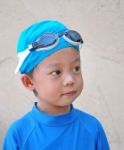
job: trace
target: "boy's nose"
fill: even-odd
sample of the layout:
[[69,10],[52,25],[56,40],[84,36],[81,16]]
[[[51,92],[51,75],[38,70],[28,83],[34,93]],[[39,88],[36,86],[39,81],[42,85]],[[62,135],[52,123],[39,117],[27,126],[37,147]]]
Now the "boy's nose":
[[74,84],[75,80],[73,76],[74,75],[69,74],[67,75],[66,73],[64,80],[64,86],[69,86]]

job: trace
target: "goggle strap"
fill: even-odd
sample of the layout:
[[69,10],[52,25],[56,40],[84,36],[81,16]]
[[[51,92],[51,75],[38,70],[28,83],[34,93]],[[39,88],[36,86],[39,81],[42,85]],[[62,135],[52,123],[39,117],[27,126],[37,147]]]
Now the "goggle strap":
[[31,50],[27,49],[25,51],[18,53],[19,63],[15,71],[15,75],[16,74],[18,73],[21,66],[26,58],[30,53],[30,51]]

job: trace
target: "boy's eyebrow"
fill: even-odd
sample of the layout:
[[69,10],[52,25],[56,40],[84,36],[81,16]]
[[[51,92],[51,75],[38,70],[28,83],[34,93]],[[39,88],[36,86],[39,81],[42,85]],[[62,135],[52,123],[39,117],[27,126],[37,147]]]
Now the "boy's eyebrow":
[[59,63],[55,62],[47,65],[48,68],[55,67],[59,65]]
[[[55,67],[59,66],[57,65],[61,65],[61,63],[59,62],[54,62],[52,63],[47,65],[48,68]],[[80,62],[80,57],[77,58],[73,60],[72,60],[71,64],[72,63]]]

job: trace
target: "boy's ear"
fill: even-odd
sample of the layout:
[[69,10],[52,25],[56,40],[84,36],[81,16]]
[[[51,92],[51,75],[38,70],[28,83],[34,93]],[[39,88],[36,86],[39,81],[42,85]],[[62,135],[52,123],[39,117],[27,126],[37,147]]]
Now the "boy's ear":
[[31,77],[25,74],[24,73],[21,77],[21,80],[24,86],[28,89],[32,91],[33,89],[34,91],[34,85],[32,81]]

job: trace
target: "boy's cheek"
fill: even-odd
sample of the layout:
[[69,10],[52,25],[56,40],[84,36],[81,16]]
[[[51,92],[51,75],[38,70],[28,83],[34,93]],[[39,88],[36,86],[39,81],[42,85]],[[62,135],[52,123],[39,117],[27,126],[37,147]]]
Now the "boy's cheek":
[[57,86],[55,86],[49,83],[48,86],[43,87],[42,91],[44,92],[41,92],[49,96],[53,96],[57,93],[59,92],[59,87]]

